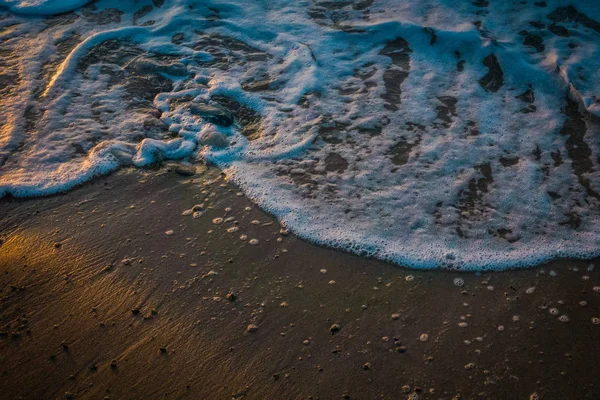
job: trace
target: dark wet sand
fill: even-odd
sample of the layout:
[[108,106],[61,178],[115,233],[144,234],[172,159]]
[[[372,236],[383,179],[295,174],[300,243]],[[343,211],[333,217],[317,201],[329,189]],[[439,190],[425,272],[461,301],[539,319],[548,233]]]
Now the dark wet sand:
[[[435,271],[413,271],[308,244],[292,236],[281,236],[279,225],[220,179],[204,187],[203,182],[221,177],[214,168],[189,178],[164,169],[158,172],[126,171],[96,180],[65,195],[29,200],[0,199],[0,398],[5,399],[342,399],[534,399],[579,399],[600,399],[600,326],[591,321],[600,315],[599,269],[589,271],[590,261],[560,261],[534,270],[475,274]],[[206,215],[196,219],[180,213],[208,197]],[[239,232],[227,233],[233,222],[213,225],[213,218],[232,216],[239,222]],[[239,239],[241,233],[260,240],[253,246]],[[465,279],[463,288],[452,283],[456,277]],[[247,333],[248,324],[256,324],[258,331]],[[336,334],[329,332],[334,323],[341,328]],[[226,299],[228,292],[235,294],[235,301]],[[560,322],[560,315],[568,316],[568,322]]]

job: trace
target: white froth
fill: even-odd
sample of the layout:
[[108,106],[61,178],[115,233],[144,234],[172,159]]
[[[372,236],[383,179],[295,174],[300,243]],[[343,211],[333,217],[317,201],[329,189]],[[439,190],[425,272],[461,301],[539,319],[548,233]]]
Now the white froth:
[[[170,159],[202,158],[223,168],[245,193],[292,231],[313,242],[417,268],[494,269],[529,266],[560,257],[582,258],[600,255],[599,145],[600,13],[592,1],[546,1],[547,7],[511,2],[490,2],[487,6],[444,0],[323,2],[275,0],[270,2],[173,0],[155,8],[150,0],[132,3],[102,0],[80,11],[66,24],[6,14],[0,20],[0,49],[9,55],[0,67],[0,77],[17,70],[13,84],[0,101],[0,195],[37,196],[60,192],[126,165],[144,167]],[[0,4],[18,13],[53,14],[76,9],[86,1],[0,0]],[[222,108],[225,100],[244,108],[235,124],[209,122],[191,105],[208,104]],[[492,59],[502,68],[502,83],[494,81]],[[157,93],[147,100],[143,94],[153,90]]]

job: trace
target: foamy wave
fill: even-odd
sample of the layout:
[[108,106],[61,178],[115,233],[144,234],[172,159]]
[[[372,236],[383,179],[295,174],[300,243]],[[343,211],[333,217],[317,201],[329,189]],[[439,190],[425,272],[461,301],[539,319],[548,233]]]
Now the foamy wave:
[[73,13],[44,20],[6,15],[0,22],[0,42],[11,71],[17,71],[0,103],[5,112],[0,139],[0,195],[33,196],[59,192],[125,165],[143,167],[170,159],[203,159],[221,166],[254,200],[299,235],[314,242],[417,268],[495,269],[530,266],[558,257],[590,257],[600,255],[599,121],[600,31],[597,9],[587,0],[568,4],[554,0],[537,4],[437,1],[275,1],[263,3],[179,0],[168,2],[127,3],[102,0]]

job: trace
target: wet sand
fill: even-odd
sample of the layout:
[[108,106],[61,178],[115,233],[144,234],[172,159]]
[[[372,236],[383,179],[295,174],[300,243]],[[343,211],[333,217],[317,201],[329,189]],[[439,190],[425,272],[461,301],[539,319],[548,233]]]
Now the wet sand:
[[[0,199],[0,397],[8,399],[341,399],[600,399],[600,323],[600,265],[593,270],[591,261],[561,261],[530,270],[475,274],[446,271],[414,271],[309,244],[291,235],[281,235],[279,224],[247,200],[214,169],[200,170],[193,176],[184,176],[166,168],[158,171],[126,170],[94,181],[68,193],[46,198],[22,200]],[[199,219],[181,212],[203,202],[206,211]],[[215,217],[234,220],[214,225]],[[232,234],[226,230],[235,226],[240,229]]]

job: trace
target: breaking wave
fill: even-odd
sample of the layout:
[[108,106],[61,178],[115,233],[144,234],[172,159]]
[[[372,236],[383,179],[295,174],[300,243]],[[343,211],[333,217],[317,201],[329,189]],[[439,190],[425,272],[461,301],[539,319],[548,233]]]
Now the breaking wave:
[[[0,15],[0,196],[40,196],[65,191],[90,179],[128,165],[146,167],[170,159],[211,162],[222,168],[253,199],[303,239],[416,268],[497,269],[531,266],[559,257],[586,258],[600,255],[600,96],[600,11],[593,1],[508,2],[429,0],[398,2],[391,0],[297,1],[277,0],[267,2],[162,0],[128,2],[103,0],[62,15],[87,1],[3,1]],[[55,16],[32,17],[19,14],[60,14]]]

